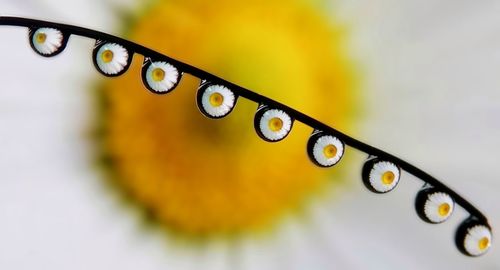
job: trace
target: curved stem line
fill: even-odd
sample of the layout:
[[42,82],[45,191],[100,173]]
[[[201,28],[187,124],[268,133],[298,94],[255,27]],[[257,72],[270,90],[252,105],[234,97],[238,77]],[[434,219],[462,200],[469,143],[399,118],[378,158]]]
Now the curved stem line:
[[478,209],[454,191],[438,180],[424,171],[401,159],[377,148],[362,142],[343,133],[334,128],[323,123],[284,104],[276,101],[218,77],[205,71],[162,54],[158,52],[131,41],[108,34],[86,28],[76,26],[26,18],[6,16],[0,16],[0,25],[20,26],[29,28],[50,27],[58,29],[69,35],[76,35],[86,37],[91,39],[100,40],[117,43],[125,47],[133,53],[137,53],[145,57],[149,57],[153,59],[166,61],[174,65],[181,71],[192,75],[204,81],[208,81],[218,84],[222,84],[234,91],[236,95],[241,96],[258,104],[264,104],[268,106],[286,111],[292,118],[316,130],[320,130],[333,135],[337,137],[346,144],[367,154],[373,156],[395,163],[402,169],[418,178],[424,182],[433,186],[447,193],[463,208],[472,216],[489,226],[487,219]]

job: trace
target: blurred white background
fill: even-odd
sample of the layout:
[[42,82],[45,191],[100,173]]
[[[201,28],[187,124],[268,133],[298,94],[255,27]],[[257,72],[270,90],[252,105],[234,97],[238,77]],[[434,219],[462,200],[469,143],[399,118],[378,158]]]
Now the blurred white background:
[[[93,153],[88,134],[94,116],[92,87],[99,78],[92,65],[90,55],[93,40],[72,37],[64,53],[53,59],[43,59],[32,52],[27,40],[27,30],[20,28],[0,27],[0,60],[0,269],[324,269],[500,269],[500,250],[494,243],[490,252],[481,258],[472,259],[460,255],[453,243],[454,229],[466,215],[460,208],[445,225],[427,225],[419,220],[413,209],[413,198],[422,184],[406,173],[396,192],[381,196],[371,194],[362,186],[358,170],[351,173],[353,185],[327,203],[322,203],[311,209],[310,221],[305,224],[292,220],[284,225],[274,237],[262,239],[242,239],[235,244],[215,243],[195,249],[177,245],[158,232],[144,230],[138,217],[130,214],[104,186],[100,175],[93,167]],[[500,75],[500,1],[444,0],[436,1],[356,0],[334,2],[331,6],[332,14],[350,27],[352,55],[363,69],[363,96],[366,103],[360,132],[355,137],[404,158],[434,175],[471,201],[489,217],[494,230],[499,223],[500,189],[498,158],[500,150]],[[79,25],[119,35],[120,21],[116,11],[133,9],[139,4],[132,1],[62,1],[50,0],[28,1],[0,0],[0,13],[45,19]],[[356,153],[360,166],[365,156]]]

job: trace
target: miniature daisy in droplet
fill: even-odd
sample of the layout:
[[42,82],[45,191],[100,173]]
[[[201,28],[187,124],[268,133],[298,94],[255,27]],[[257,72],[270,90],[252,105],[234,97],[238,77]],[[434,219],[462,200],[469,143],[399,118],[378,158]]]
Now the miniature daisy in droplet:
[[285,138],[289,133],[291,129],[292,125],[292,119],[287,113],[282,110],[276,109],[267,109],[262,113],[258,113],[256,116],[256,130],[260,137],[267,141],[276,142],[281,140]]
[[464,247],[466,252],[473,256],[478,256],[483,254],[487,252],[491,244],[491,240],[492,236],[489,228],[483,225],[477,225],[467,230],[469,231],[466,233],[464,240]]
[[390,191],[394,189],[398,183],[400,178],[400,169],[392,162],[375,159],[366,162],[363,168],[363,181],[366,186],[372,191],[378,193],[385,193]]
[[438,192],[428,195],[427,200],[426,199],[424,206],[424,211],[425,215],[430,222],[435,223],[439,223],[443,222],[448,219],[451,215],[454,209],[454,203],[452,199],[448,194],[441,192]]
[[177,68],[170,64],[164,61],[155,61],[147,64],[143,69],[143,80],[147,88],[154,93],[161,94],[169,92],[176,87],[180,80],[180,73]]
[[48,28],[42,27],[44,28],[39,28],[32,32],[30,36],[30,43],[33,49],[39,54],[43,56],[49,57],[58,54],[64,47],[64,35],[60,30],[52,28]]
[[323,135],[318,137],[316,136],[311,137],[312,142],[311,140],[308,144],[308,152],[309,156],[314,163],[320,166],[325,167],[329,167],[334,165],[338,163],[342,157],[344,153],[344,144],[337,138],[333,136],[329,135]]
[[211,118],[221,118],[227,115],[231,112],[234,107],[236,100],[234,93],[226,87],[222,85],[213,85],[209,84],[207,85],[202,85],[199,90],[197,97],[198,101],[198,106],[203,114]]
[[104,43],[96,48],[97,51],[94,50],[94,62],[99,72],[106,76],[117,76],[125,72],[130,64],[130,57],[129,53],[126,48],[121,45],[114,43]]

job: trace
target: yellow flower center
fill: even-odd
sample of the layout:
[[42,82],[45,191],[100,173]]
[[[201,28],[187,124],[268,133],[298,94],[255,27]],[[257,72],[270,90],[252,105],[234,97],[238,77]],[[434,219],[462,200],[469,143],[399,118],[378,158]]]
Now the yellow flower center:
[[[327,185],[341,184],[343,170],[323,170],[311,164],[303,148],[312,130],[304,125],[296,125],[291,136],[277,144],[264,143],[255,133],[252,122],[258,104],[242,98],[230,115],[219,122],[206,118],[194,107],[195,93],[201,80],[187,75],[172,94],[164,98],[146,92],[139,75],[143,60],[136,56],[128,72],[114,80],[106,80],[102,97],[110,105],[102,109],[102,145],[115,185],[121,188],[131,201],[146,210],[157,222],[190,236],[223,233],[245,232],[257,229],[264,229],[295,209],[304,207],[307,198],[328,190]],[[158,1],[128,30],[129,38],[174,58],[214,73],[218,76],[279,101],[349,133],[356,108],[356,76],[346,53],[344,38],[345,30],[333,25],[331,16],[315,5],[302,1],[268,1],[244,2],[224,0],[202,1]],[[277,131],[283,127],[283,121],[277,118],[269,122],[269,129]],[[223,99],[215,95],[209,99],[212,105],[221,104]],[[337,106],[331,106],[331,100],[337,100]],[[264,16],[271,10],[274,16]]]
[[438,214],[442,217],[444,217],[448,215],[451,209],[451,206],[447,203],[441,203],[443,204],[439,205],[438,210]]
[[323,148],[323,153],[326,158],[332,158],[336,156],[338,149],[337,151],[337,147],[332,144],[329,144]]
[[272,117],[268,122],[268,126],[271,131],[276,132],[280,131],[283,127],[283,120],[281,118],[277,117]]
[[46,41],[47,35],[44,33],[38,33],[36,36],[36,42],[40,44],[44,43]]
[[488,237],[485,237],[481,238],[478,242],[478,246],[481,251],[483,251],[489,247],[490,243],[490,241]]
[[112,61],[114,56],[114,54],[111,50],[107,49],[108,50],[104,50],[101,55],[101,58],[104,63],[108,63]]
[[210,104],[214,107],[218,107],[222,105],[224,100],[224,99],[223,95],[217,92],[215,92],[210,95],[209,100]]
[[382,178],[381,180],[384,185],[390,185],[394,182],[395,178],[395,174],[391,171],[387,171],[385,172],[384,172],[381,178]]
[[159,68],[154,68],[152,71],[152,78],[155,82],[159,82],[164,80],[165,76],[165,71],[163,69]]

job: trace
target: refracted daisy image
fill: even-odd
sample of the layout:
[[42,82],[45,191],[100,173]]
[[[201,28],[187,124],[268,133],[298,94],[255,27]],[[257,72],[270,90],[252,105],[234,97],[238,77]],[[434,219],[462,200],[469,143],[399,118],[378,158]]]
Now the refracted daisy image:
[[[0,149],[0,240],[0,269],[445,269],[500,269],[500,254],[495,246],[500,169],[497,164],[500,100],[498,75],[500,42],[495,28],[500,22],[500,3],[443,0],[426,3],[411,0],[309,1],[182,1],[178,0],[150,1],[21,1],[0,0]],[[8,25],[8,15],[57,23]]]

